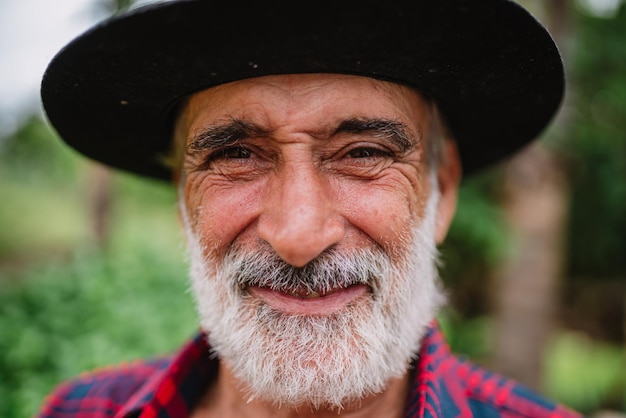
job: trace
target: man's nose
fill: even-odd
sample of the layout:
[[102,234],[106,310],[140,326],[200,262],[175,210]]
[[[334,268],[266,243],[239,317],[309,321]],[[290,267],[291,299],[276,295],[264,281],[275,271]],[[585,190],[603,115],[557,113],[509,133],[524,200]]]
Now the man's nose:
[[331,185],[315,168],[311,163],[305,167],[280,170],[270,182],[263,212],[259,217],[257,232],[260,238],[268,242],[284,261],[296,267],[302,267],[327,249],[340,241],[345,236],[344,221],[337,211]]

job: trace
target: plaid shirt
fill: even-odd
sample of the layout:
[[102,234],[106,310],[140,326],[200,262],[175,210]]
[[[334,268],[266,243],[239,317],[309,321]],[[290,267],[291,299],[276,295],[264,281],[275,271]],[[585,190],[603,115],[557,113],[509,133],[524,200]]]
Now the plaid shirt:
[[[205,335],[200,333],[173,357],[140,362],[102,369],[61,385],[44,403],[39,418],[97,418],[104,417],[127,418],[135,417],[146,418],[181,418],[189,416],[194,406],[217,373],[218,362],[209,355],[210,349]],[[453,355],[438,328],[434,326],[430,330],[423,343],[405,409],[405,418],[578,418],[580,414],[542,398],[528,389],[510,380],[480,368]]]

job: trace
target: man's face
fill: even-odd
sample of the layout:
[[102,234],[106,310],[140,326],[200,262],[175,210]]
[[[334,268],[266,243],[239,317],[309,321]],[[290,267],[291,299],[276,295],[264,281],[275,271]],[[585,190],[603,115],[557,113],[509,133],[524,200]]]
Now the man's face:
[[177,130],[187,141],[180,202],[190,245],[192,280],[203,326],[226,367],[232,368],[234,375],[249,386],[250,395],[291,405],[335,406],[383,389],[390,379],[401,378],[419,345],[419,341],[442,299],[436,285],[435,244],[444,238],[453,212],[459,167],[451,146],[449,162],[432,171],[424,151],[431,126],[431,107],[411,88],[362,77],[338,75],[293,75],[256,78],[220,86],[192,95],[181,116]]

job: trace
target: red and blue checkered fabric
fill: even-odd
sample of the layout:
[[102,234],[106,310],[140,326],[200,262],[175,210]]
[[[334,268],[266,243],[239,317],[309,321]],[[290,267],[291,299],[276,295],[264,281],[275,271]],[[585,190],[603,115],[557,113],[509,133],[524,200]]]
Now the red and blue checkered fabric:
[[[44,402],[39,418],[101,418],[105,417],[126,418],[183,418],[189,416],[194,406],[217,373],[217,361],[210,356],[210,350],[204,334],[200,333],[178,353],[172,357],[128,364],[96,371],[61,385]],[[438,327],[433,326],[426,337],[415,366],[414,378],[405,409],[405,417],[412,418],[580,418],[581,415],[565,407],[546,400],[535,393],[511,380],[485,370],[452,354]]]

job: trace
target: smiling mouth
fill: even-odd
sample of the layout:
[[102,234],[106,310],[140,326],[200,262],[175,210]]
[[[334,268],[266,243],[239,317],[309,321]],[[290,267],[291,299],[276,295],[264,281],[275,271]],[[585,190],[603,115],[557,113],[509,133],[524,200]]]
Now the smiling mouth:
[[246,288],[248,294],[260,300],[267,305],[286,314],[317,315],[322,315],[331,314],[343,309],[371,292],[371,288],[363,284],[355,284],[347,287],[318,292],[305,290],[297,291],[290,290],[286,291],[273,290],[267,287],[250,286]]

